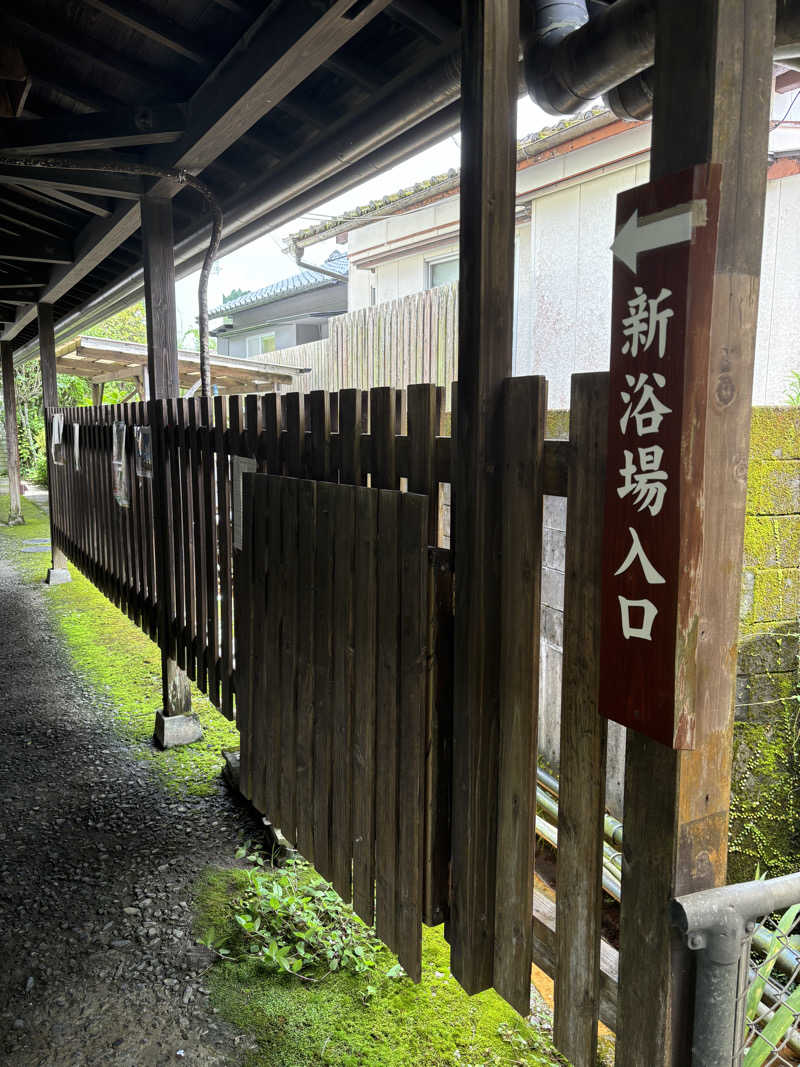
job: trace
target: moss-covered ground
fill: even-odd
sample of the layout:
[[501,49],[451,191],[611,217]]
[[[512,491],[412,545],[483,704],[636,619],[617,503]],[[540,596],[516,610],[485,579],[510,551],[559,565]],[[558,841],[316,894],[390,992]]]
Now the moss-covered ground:
[[[397,960],[387,949],[378,954],[377,967],[366,976],[332,972],[318,982],[306,983],[293,976],[279,975],[262,964],[244,959],[217,964],[210,977],[213,999],[226,1018],[256,1036],[259,1048],[247,1062],[249,1067],[481,1067],[567,1064],[552,1048],[548,1039],[525,1022],[492,991],[468,998],[449,971],[449,950],[441,928],[423,930],[423,975],[418,986],[405,977],[392,978],[387,975]],[[197,933],[202,938],[211,927],[219,935],[227,930],[235,940],[236,928],[230,901],[246,889],[245,871],[209,872],[199,891]]]
[[[227,1020],[256,1037],[258,1051],[251,1054],[247,1067],[451,1067],[542,1067],[566,1063],[553,1049],[548,1037],[524,1021],[492,991],[469,998],[450,974],[448,946],[441,928],[423,930],[423,981],[417,986],[405,977],[391,978],[386,974],[397,961],[387,950],[381,950],[378,969],[365,976],[337,973],[314,985],[269,970],[260,963],[247,960],[217,963],[208,976],[213,1002]],[[238,733],[193,686],[193,707],[205,728],[200,744],[162,752],[152,746],[154,711],[161,701],[160,658],[156,645],[71,565],[72,583],[47,589],[43,598],[53,628],[61,635],[77,671],[92,688],[108,722],[137,758],[151,761],[165,788],[177,793],[203,795],[216,789],[224,748],[238,748]],[[24,552],[25,542],[49,536],[49,522],[41,510],[29,501],[23,501],[24,526],[0,527],[0,553],[29,584],[41,584],[50,563],[47,552]],[[219,932],[234,922],[230,901],[241,893],[246,875],[241,869],[208,872],[196,891],[196,933],[201,939],[211,925]],[[0,517],[8,515],[8,497],[0,495]]]
[[[192,690],[193,710],[201,721],[205,735],[199,744],[160,752],[153,747],[152,739],[156,707],[161,707],[161,679],[160,654],[156,645],[125,615],[70,564],[71,583],[45,589],[44,599],[54,629],[61,634],[77,672],[86,680],[110,711],[110,721],[118,735],[129,743],[135,756],[151,762],[168,790],[200,795],[214,791],[223,760],[221,753],[224,748],[238,748],[238,732],[194,686]],[[24,525],[0,528],[1,553],[27,582],[41,585],[49,567],[48,552],[23,552],[27,540],[49,537],[49,523],[41,508],[23,499]],[[0,517],[8,516],[8,496],[0,496]]]

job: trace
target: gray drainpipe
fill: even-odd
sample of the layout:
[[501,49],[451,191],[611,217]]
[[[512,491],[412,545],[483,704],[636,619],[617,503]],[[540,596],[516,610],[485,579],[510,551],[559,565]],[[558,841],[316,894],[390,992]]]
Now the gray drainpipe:
[[589,17],[585,0],[533,0],[534,19],[533,38],[525,50],[525,74],[530,94],[540,107],[552,114],[570,113],[578,109],[585,101],[573,93],[552,67],[552,60],[556,46],[572,32],[587,23]]

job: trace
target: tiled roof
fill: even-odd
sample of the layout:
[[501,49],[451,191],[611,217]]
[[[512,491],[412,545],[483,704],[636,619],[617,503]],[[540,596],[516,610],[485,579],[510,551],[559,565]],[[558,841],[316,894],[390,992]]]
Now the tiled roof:
[[[218,317],[248,307],[269,302],[302,291],[337,283],[327,275],[311,270],[303,270],[294,275],[253,291],[248,292],[223,304],[209,312],[209,318]],[[342,281],[347,279],[349,268],[348,256],[338,250],[334,250],[323,263],[326,268],[341,275]]]
[[[334,232],[341,232],[347,229],[347,223],[351,221],[358,225],[360,221],[384,214],[392,214],[416,202],[458,186],[460,177],[460,169],[450,170],[349,210],[334,218],[307,228],[291,236],[286,243],[289,248],[301,247],[323,240]],[[532,158],[548,148],[548,141],[563,139],[563,131],[600,119],[614,122],[614,115],[607,109],[599,106],[585,112],[563,119],[555,125],[547,127],[528,135],[517,143],[517,162]],[[575,130],[576,135],[582,131]]]

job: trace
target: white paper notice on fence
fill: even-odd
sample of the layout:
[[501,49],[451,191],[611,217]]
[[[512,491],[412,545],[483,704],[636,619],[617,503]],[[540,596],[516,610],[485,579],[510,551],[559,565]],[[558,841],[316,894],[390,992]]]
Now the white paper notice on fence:
[[55,413],[52,418],[51,431],[51,457],[54,463],[62,465],[64,463],[63,450],[63,427],[64,423],[63,414],[59,413]]
[[72,424],[73,434],[73,447],[74,467],[76,471],[80,470],[79,432],[80,424],[74,423]]
[[243,544],[243,504],[242,477],[244,473],[255,473],[257,469],[257,463],[254,458],[237,456],[232,456],[233,489],[233,536],[234,548],[241,551]]
[[112,476],[113,482],[113,496],[119,506],[128,509],[130,499],[129,494],[128,473],[125,448],[127,425],[122,421],[118,421],[113,424]]

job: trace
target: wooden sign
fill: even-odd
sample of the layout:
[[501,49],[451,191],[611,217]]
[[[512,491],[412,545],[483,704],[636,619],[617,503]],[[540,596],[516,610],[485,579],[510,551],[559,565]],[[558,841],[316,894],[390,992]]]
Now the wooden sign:
[[705,413],[713,280],[718,219],[720,167],[700,166],[621,193],[618,197],[614,253],[607,469],[603,555],[602,616],[603,620],[599,707],[602,715],[674,748],[693,749],[696,740],[695,667],[699,626],[700,571],[703,558],[703,500]]

